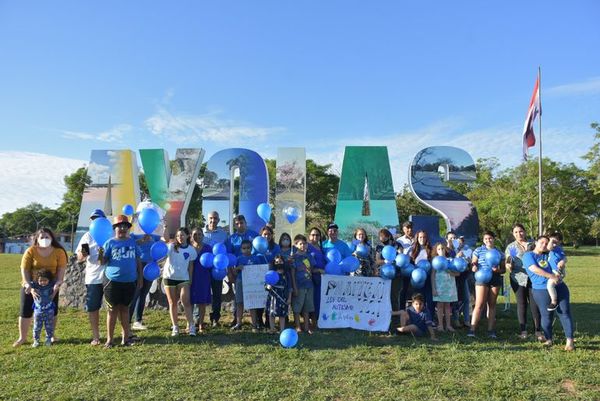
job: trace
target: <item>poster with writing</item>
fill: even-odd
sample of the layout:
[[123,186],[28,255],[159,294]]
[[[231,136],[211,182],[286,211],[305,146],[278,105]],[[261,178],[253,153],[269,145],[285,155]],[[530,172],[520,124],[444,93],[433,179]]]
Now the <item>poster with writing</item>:
[[391,321],[391,304],[390,299],[391,281],[375,277],[362,277],[327,275],[322,275],[320,313],[318,324],[319,328],[351,328],[370,331],[387,331]]
[[269,268],[269,264],[263,264],[259,265],[245,265],[242,271],[243,289],[243,300],[245,309],[264,308],[266,304],[267,293],[264,287],[265,279],[265,275]]

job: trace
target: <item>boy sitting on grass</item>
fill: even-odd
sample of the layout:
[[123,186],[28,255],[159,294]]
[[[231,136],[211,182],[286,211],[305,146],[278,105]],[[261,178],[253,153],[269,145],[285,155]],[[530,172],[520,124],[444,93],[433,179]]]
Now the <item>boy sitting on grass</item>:
[[418,293],[413,295],[412,300],[412,305],[405,310],[396,311],[392,312],[392,315],[400,315],[401,326],[396,329],[400,333],[409,333],[415,336],[424,336],[426,332],[428,332],[432,341],[437,341],[432,325],[434,324],[428,311],[425,307],[425,297],[421,294]]

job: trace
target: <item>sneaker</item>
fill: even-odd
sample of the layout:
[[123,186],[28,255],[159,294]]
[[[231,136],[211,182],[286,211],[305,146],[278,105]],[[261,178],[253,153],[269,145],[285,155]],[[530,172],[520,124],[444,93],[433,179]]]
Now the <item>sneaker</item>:
[[547,306],[547,311],[555,311],[557,309],[558,305],[557,303],[553,302],[551,303]]
[[212,322],[212,326],[213,328],[217,328],[219,326],[219,322],[215,320],[213,321]]
[[178,336],[179,334],[179,328],[178,326],[174,326],[173,325],[172,330],[171,336],[174,337]]
[[475,337],[475,332],[473,330],[469,330],[467,334],[467,337],[475,338],[476,336]]
[[134,330],[147,330],[147,326],[145,326],[141,321],[139,322],[137,321],[133,323],[131,327],[133,331]]
[[488,337],[492,339],[496,339],[497,337],[496,333],[493,329],[492,331],[488,331]]
[[191,325],[193,326],[190,326],[189,331],[189,336],[195,337],[196,335],[197,334],[195,325]]
[[242,329],[242,328],[241,324],[237,324],[230,328],[232,329],[229,330],[234,331],[238,331]]
[[52,340],[49,338],[48,337],[45,341],[45,346],[52,346],[53,344]]
[[39,347],[40,344],[38,340],[34,340],[33,344],[32,345],[33,348]]

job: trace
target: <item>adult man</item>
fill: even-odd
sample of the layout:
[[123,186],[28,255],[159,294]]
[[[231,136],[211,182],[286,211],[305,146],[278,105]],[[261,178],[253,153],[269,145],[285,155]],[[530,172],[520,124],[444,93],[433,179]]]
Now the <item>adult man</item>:
[[[103,278],[105,266],[101,264],[98,258],[98,247],[104,244],[97,244],[92,237],[88,230],[82,237],[77,246],[76,251],[78,262],[86,262],[85,272],[86,298],[86,303],[85,308],[88,313],[89,320],[92,333],[92,338],[91,345],[100,345],[99,328],[99,311],[102,305],[103,291]],[[100,217],[105,218],[105,213],[100,209],[95,209],[89,217],[90,221]]]
[[352,253],[350,249],[346,243],[338,238],[338,233],[339,227],[334,223],[329,223],[327,230],[328,239],[322,243],[323,252],[325,256],[330,249],[336,249],[340,252],[342,259],[352,255]]
[[[213,211],[208,214],[207,219],[208,223],[204,232],[204,238],[203,242],[211,247],[218,243],[222,243],[227,244],[228,236],[227,232],[218,226],[220,219],[219,215],[217,211]],[[223,285],[223,280],[215,280],[211,275],[212,305],[212,310],[210,314],[210,318],[213,328],[218,325],[221,314],[222,293]]]
[[408,254],[414,242],[413,229],[413,225],[411,221],[407,221],[403,223],[402,228],[404,235],[397,239],[397,242],[402,245],[404,254]]
[[242,241],[247,240],[251,241],[258,236],[258,233],[248,229],[246,220],[244,215],[240,214],[233,218],[233,223],[235,227],[235,231],[228,239],[226,244],[228,252],[235,254],[237,256],[241,256],[241,245]]

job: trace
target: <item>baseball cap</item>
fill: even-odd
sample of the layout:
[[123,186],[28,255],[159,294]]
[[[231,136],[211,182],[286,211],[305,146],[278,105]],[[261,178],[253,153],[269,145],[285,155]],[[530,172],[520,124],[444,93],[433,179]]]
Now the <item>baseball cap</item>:
[[333,223],[330,223],[327,227],[328,231],[330,229],[339,229],[338,225],[332,222]]
[[106,216],[102,209],[95,209],[90,216],[90,219],[94,218],[98,218],[100,217],[105,218]]

